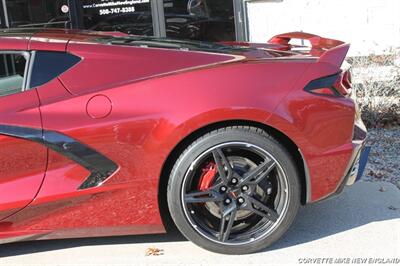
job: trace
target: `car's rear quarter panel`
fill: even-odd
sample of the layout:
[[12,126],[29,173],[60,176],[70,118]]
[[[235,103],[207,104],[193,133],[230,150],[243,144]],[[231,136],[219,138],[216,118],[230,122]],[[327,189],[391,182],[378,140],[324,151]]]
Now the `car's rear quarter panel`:
[[323,63],[314,63],[308,69],[297,83],[295,88],[281,103],[270,118],[266,123],[283,132],[298,146],[304,158],[309,175],[309,194],[308,202],[314,202],[327,197],[334,193],[337,189],[346,173],[346,169],[348,165],[354,148],[352,140],[355,116],[355,105],[352,99],[348,98],[338,98],[314,95],[304,91],[303,88],[312,80],[337,73],[339,70],[335,67],[329,64]]

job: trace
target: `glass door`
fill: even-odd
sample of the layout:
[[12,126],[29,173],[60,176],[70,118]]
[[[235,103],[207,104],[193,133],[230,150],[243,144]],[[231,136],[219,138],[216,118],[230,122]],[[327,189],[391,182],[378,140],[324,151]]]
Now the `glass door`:
[[235,18],[234,5],[232,0],[163,0],[164,8],[166,35],[167,37],[185,39],[204,41],[231,41],[236,40],[235,23]]

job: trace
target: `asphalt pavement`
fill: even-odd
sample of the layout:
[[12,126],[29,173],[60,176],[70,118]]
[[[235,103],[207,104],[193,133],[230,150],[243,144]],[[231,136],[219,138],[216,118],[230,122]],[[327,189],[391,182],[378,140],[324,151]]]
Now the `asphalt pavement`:
[[[334,262],[343,265],[351,263],[358,264],[372,264],[379,265],[383,263],[400,265],[400,189],[389,183],[359,182],[353,186],[346,188],[343,194],[328,200],[301,208],[296,220],[290,229],[281,240],[266,250],[255,254],[238,256],[230,256],[217,254],[206,251],[185,240],[179,233],[173,232],[166,235],[134,236],[46,241],[6,244],[0,246],[0,265],[41,265],[108,265],[215,265],[288,265],[300,263],[306,265],[330,264]],[[159,256],[145,256],[149,247],[163,250]]]

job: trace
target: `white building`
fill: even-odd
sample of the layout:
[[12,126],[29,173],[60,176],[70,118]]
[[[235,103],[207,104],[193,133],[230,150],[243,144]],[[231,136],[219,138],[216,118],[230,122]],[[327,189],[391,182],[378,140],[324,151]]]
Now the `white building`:
[[303,31],[343,40],[352,44],[350,55],[356,55],[379,54],[386,52],[388,49],[400,47],[400,0],[266,0],[262,1],[255,0],[251,1],[245,1],[245,6],[247,10],[248,26],[248,34],[250,41],[257,42],[264,42],[274,35],[282,32],[299,31]]

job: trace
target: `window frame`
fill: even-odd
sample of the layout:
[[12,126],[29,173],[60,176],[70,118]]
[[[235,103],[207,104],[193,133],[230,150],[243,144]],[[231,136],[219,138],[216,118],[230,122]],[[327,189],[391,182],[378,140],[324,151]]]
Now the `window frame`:
[[[28,85],[29,84],[31,68],[31,65],[33,61],[32,59],[32,55],[30,52],[26,51],[21,51],[5,50],[1,50],[0,53],[0,55],[22,55],[25,59],[26,60],[24,72],[23,82],[22,87],[20,92],[16,93],[15,94],[21,93],[30,89]],[[9,96],[7,95],[3,95],[5,96],[0,96],[3,97]],[[9,95],[13,95],[14,94],[9,94]]]
[[258,2],[269,3],[283,2],[283,0],[234,0],[237,8],[237,12],[241,13],[236,15],[239,17],[237,18],[241,20],[237,25],[239,32],[240,37],[237,36],[238,41],[244,41],[249,42],[250,40],[249,16],[248,8],[248,4]]
[[245,42],[249,40],[248,22],[247,3],[250,0],[233,0],[234,2],[234,11],[236,36],[236,41],[243,42]]
[[8,15],[6,11],[6,7],[5,0],[0,0],[0,28],[8,28],[9,26]]

